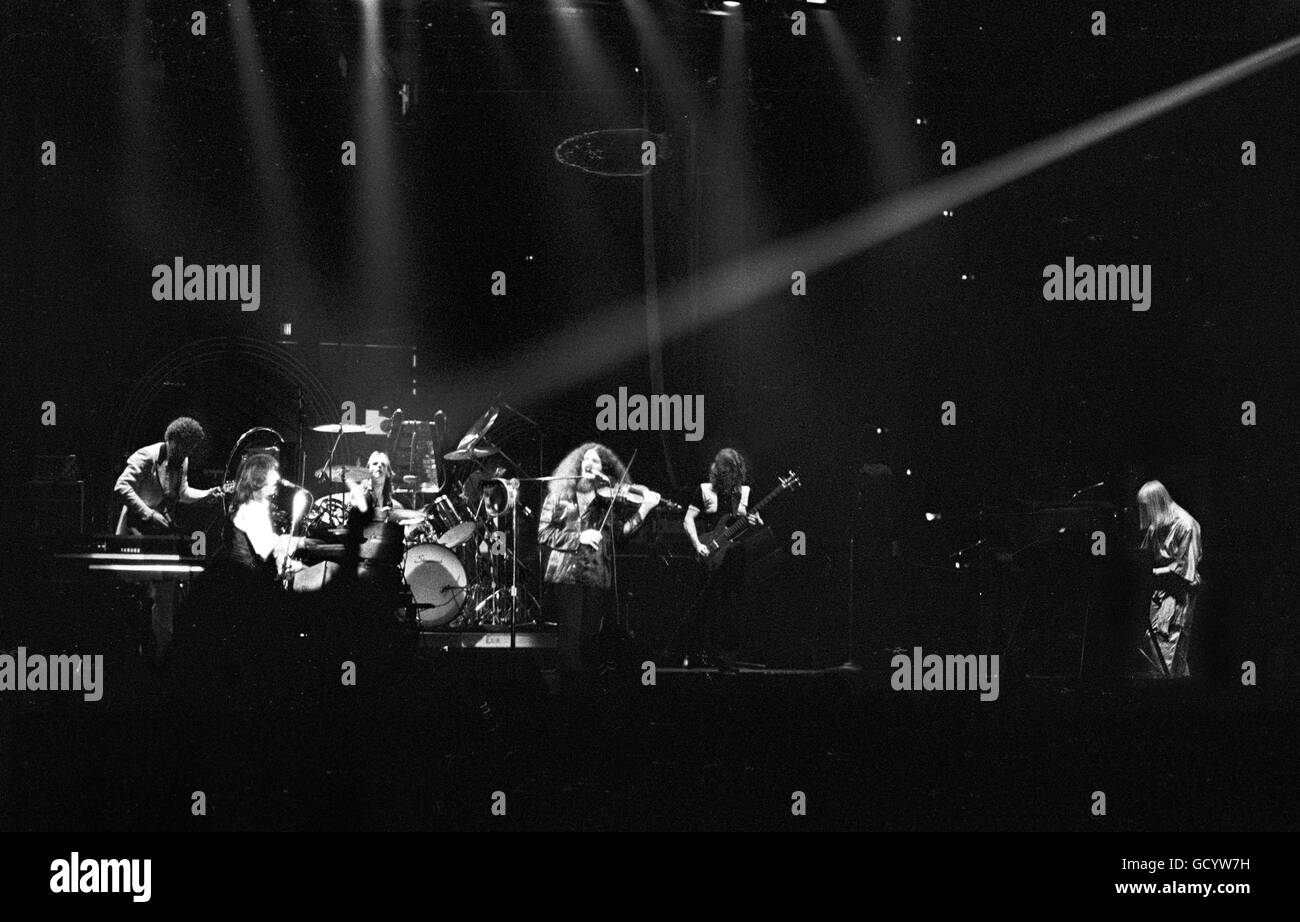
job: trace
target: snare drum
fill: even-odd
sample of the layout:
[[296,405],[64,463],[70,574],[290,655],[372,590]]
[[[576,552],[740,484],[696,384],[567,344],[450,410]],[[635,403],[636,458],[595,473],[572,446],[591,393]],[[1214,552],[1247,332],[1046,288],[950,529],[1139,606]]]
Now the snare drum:
[[465,569],[455,553],[440,544],[420,544],[407,550],[404,563],[404,575],[416,607],[416,620],[420,627],[440,627],[454,620],[466,602],[468,582]]
[[437,543],[446,548],[454,549],[464,544],[474,536],[476,525],[466,509],[454,498],[445,494],[438,497],[425,510],[439,533]]

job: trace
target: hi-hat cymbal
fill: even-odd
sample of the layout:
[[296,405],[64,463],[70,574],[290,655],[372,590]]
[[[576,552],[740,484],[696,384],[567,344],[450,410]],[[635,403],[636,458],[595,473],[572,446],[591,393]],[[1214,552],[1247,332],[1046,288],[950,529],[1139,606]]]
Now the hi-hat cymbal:
[[311,427],[312,431],[324,433],[337,434],[358,434],[366,432],[366,426],[362,424],[353,424],[331,423]]
[[499,449],[495,446],[481,441],[472,447],[459,448],[444,454],[444,460],[461,461],[482,458],[498,453]]

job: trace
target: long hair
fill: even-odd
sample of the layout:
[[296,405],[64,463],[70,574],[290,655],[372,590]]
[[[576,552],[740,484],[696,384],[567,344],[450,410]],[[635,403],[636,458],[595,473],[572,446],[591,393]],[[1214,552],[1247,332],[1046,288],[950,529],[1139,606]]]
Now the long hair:
[[381,488],[381,506],[388,506],[392,505],[392,466],[389,457],[385,452],[376,450],[372,453],[367,462],[367,466],[378,458],[383,463],[383,484]]
[[576,503],[576,486],[581,473],[583,456],[591,449],[596,449],[601,459],[603,472],[615,484],[621,479],[626,469],[624,464],[613,451],[603,444],[592,442],[586,442],[574,449],[563,458],[553,471],[553,476],[560,479],[552,480],[548,487],[549,494],[555,497],[557,504],[563,502]]
[[737,450],[730,448],[723,448],[716,455],[709,469],[709,480],[716,494],[720,497],[726,497],[738,492],[748,478],[747,466],[743,455]]
[[269,454],[257,453],[246,457],[240,466],[234,496],[234,504],[236,508],[246,502],[259,498],[269,478],[270,473],[279,469],[279,462]]
[[1175,521],[1184,511],[1172,498],[1165,486],[1161,482],[1153,480],[1145,483],[1138,491],[1139,517],[1139,526],[1144,536],[1143,540],[1144,544],[1159,530]]

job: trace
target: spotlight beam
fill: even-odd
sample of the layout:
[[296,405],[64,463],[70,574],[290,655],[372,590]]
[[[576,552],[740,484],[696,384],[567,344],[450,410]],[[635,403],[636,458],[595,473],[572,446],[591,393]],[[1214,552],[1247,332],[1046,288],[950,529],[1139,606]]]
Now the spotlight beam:
[[[893,197],[821,228],[768,246],[707,271],[698,281],[699,326],[706,325],[787,288],[795,268],[813,274],[930,221],[942,208],[959,206],[1218,90],[1292,58],[1300,51],[1300,35],[960,172]],[[559,332],[529,350],[529,358],[499,364],[505,379],[531,381],[530,400],[590,378],[637,356],[644,344],[626,335],[628,317],[637,305],[632,301],[616,306],[591,324]],[[690,282],[679,284],[663,299],[666,337],[681,336],[695,327],[688,310]]]

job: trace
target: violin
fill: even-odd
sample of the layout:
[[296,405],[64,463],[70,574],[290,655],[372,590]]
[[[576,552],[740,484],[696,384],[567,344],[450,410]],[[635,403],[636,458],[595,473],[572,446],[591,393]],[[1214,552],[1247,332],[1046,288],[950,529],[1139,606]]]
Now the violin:
[[[649,488],[643,485],[631,484],[623,484],[616,487],[607,485],[598,487],[595,491],[597,495],[606,500],[617,500],[639,505],[645,501]],[[658,507],[674,513],[682,512],[682,507],[678,504],[661,496]]]

